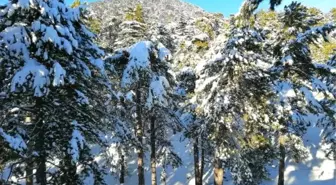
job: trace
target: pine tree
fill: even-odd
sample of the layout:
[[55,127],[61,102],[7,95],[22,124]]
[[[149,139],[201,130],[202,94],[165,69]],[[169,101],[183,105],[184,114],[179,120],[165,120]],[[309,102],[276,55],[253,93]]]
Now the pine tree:
[[124,96],[127,101],[129,106],[123,106],[128,110],[135,113],[135,117],[129,116],[128,119],[132,124],[128,126],[135,128],[135,133],[137,140],[133,143],[136,145],[138,157],[138,184],[144,184],[144,152],[148,143],[151,147],[151,158],[152,180],[152,184],[157,184],[156,173],[156,168],[157,162],[165,161],[163,165],[179,165],[181,161],[175,153],[169,140],[168,140],[170,132],[175,132],[180,129],[176,118],[173,111],[170,107],[174,107],[172,86],[169,85],[173,83],[173,79],[171,74],[169,74],[169,65],[167,60],[171,53],[161,44],[154,45],[151,41],[143,41],[133,45],[128,49],[114,56],[112,62],[117,75],[120,79],[120,90],[125,94]]
[[278,106],[277,111],[279,127],[278,135],[279,155],[279,176],[278,185],[284,185],[285,156],[288,156],[297,161],[304,159],[306,155],[306,150],[303,144],[302,137],[311,123],[308,117],[323,114],[327,111],[316,98],[313,94],[315,92],[327,92],[328,90],[324,88],[323,82],[318,79],[320,72],[312,60],[310,52],[309,44],[315,43],[320,36],[326,39],[327,34],[334,29],[333,25],[327,24],[320,27],[311,28],[316,24],[317,19],[309,14],[308,9],[299,3],[294,2],[285,7],[285,11],[281,17],[280,21],[285,29],[281,35],[278,31],[276,44],[272,46],[275,60],[274,66],[272,70],[275,87],[274,88],[279,97],[279,100],[273,100],[273,104]]
[[70,7],[73,8],[81,8],[83,12],[84,11],[86,12],[82,14],[82,20],[85,24],[90,30],[92,32],[95,34],[99,34],[101,30],[100,25],[100,23],[98,19],[93,17],[94,16],[90,15],[90,11],[85,8],[87,5],[87,3],[83,3],[83,5],[80,0],[75,0]]
[[[0,32],[1,44],[0,55],[2,59],[1,64],[4,68],[1,69],[1,83],[6,85],[0,87],[6,98],[2,100],[5,106],[4,113],[16,109],[9,117],[15,116],[15,119],[7,119],[0,125],[1,135],[11,151],[19,151],[19,164],[24,162],[36,169],[36,182],[40,184],[54,183],[59,184],[79,184],[89,177],[93,177],[96,184],[103,184],[101,171],[91,156],[89,143],[101,143],[99,136],[101,123],[100,118],[104,117],[103,105],[101,96],[110,93],[106,85],[108,85],[103,61],[100,59],[104,53],[93,42],[94,35],[86,28],[80,19],[82,12],[80,8],[70,9],[61,1],[54,0],[46,1],[33,0],[29,1],[13,0],[1,8]],[[52,174],[47,170],[47,165],[56,169]],[[58,163],[54,163],[51,159],[57,159]]]
[[327,97],[321,101],[320,102],[324,109],[326,110],[324,115],[321,115],[321,124],[319,125],[323,129],[322,138],[322,143],[329,147],[326,149],[325,154],[326,152],[326,157],[330,158],[331,160],[335,160],[336,158],[336,142],[335,137],[334,137],[336,132],[335,117],[336,112],[335,111],[335,107],[336,103],[335,98],[336,93],[335,86],[334,87],[336,77],[335,74],[336,60],[336,56],[335,54],[330,57],[329,61],[325,64],[318,64],[317,66],[319,70],[321,70],[323,75],[319,75],[319,80],[326,82],[326,86],[331,96]]
[[206,126],[204,123],[204,117],[198,111],[198,107],[197,103],[192,99],[195,94],[196,81],[197,77],[193,69],[189,67],[186,67],[181,69],[177,76],[178,84],[178,91],[182,99],[182,103],[180,103],[181,110],[179,110],[180,119],[185,128],[184,133],[185,137],[189,139],[192,145],[194,158],[194,165],[195,185],[203,185],[203,178],[205,163],[205,159],[211,156],[212,149],[209,145],[207,134]]
[[[260,129],[269,129],[268,127],[263,128],[263,125],[267,125],[271,123],[269,119],[263,119],[261,112],[270,111],[270,106],[267,102],[268,98],[272,96],[270,92],[267,70],[262,64],[267,65],[269,58],[263,47],[264,37],[260,29],[252,27],[239,27],[232,25],[231,33],[225,46],[216,58],[207,62],[201,71],[198,87],[196,92],[197,98],[201,100],[200,104],[205,116],[205,121],[208,128],[210,137],[214,152],[214,165],[215,185],[223,183],[224,168],[231,168],[231,173],[235,176],[244,175],[243,177],[235,178],[237,184],[254,183],[258,182],[252,173],[255,169],[246,160],[245,163],[240,162],[244,154],[239,152],[243,147]],[[245,169],[245,173],[238,174],[237,168],[241,169]],[[223,164],[227,164],[227,166],[223,168]],[[262,135],[262,137],[267,137],[267,135]],[[259,160],[260,163],[265,162]]]
[[[242,5],[240,10],[240,14],[245,18],[243,19],[248,19],[249,17],[253,15],[253,13],[259,6],[263,1],[264,0],[245,0]],[[281,4],[282,0],[270,0],[270,10],[273,11],[275,10],[275,7]]]

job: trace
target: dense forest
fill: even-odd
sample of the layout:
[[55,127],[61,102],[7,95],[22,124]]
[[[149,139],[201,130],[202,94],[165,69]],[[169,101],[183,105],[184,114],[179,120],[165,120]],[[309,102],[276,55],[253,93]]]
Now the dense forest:
[[[237,14],[225,17],[220,13],[209,13],[196,6],[177,0],[106,0],[89,4],[76,0],[69,6],[62,0],[9,0],[0,8],[0,185],[44,185],[51,184],[78,185],[122,184],[133,185],[183,185],[221,185],[225,184],[246,185],[257,185],[269,182],[279,185],[291,185],[285,171],[289,163],[302,164],[312,158],[310,143],[310,129],[318,129],[316,143],[330,165],[333,174],[336,170],[336,7],[327,13],[294,1],[286,5],[280,0],[269,0],[269,10],[257,9],[264,0],[244,0]],[[335,173],[330,181],[321,184],[332,185],[336,178]],[[279,5],[285,5],[283,10],[275,11]]]

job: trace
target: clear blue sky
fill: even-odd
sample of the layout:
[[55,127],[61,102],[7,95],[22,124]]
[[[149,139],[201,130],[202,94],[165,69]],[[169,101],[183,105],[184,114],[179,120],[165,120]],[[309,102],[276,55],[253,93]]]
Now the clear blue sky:
[[[192,3],[199,6],[204,9],[211,12],[222,12],[225,16],[229,16],[230,14],[234,14],[239,10],[241,3],[242,5],[243,0],[183,0]],[[305,5],[311,7],[316,7],[320,9],[325,12],[329,12],[332,7],[336,7],[336,0],[295,0]],[[277,9],[277,10],[281,10],[286,5],[290,4],[293,0],[283,0],[283,3]],[[264,8],[268,9],[269,7],[269,0],[263,0],[265,1],[261,4],[260,8]]]
[[[220,12],[224,14],[226,16],[228,16],[237,12],[243,0],[182,0],[188,2],[189,2],[198,6],[207,11],[212,12]],[[336,7],[336,0],[295,0],[302,3],[307,6],[312,7],[316,7],[320,9],[325,12],[328,12],[332,7]],[[283,1],[282,5],[278,8],[278,11],[282,9],[284,5],[289,4],[289,3],[294,0],[283,0]],[[268,4],[269,0],[265,0],[265,1],[261,6],[261,8],[268,8]],[[0,4],[4,4],[5,3],[9,1],[7,0],[0,0]],[[64,0],[67,2],[66,3],[70,4],[74,1],[72,0]],[[91,2],[96,1],[98,0],[81,0]]]

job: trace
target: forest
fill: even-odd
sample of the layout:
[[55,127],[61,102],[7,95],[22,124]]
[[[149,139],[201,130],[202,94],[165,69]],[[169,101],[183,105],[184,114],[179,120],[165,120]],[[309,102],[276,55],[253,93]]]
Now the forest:
[[[288,177],[289,166],[309,165],[309,170],[321,170],[318,175],[325,180],[317,180],[310,185],[333,185],[336,180],[336,2],[330,12],[323,12],[317,8],[307,7],[296,1],[286,4],[280,0],[244,0],[238,13],[225,18],[221,13],[208,13],[198,7],[179,0],[105,0],[92,3],[87,3],[76,0],[70,6],[63,0],[9,0],[0,7],[0,185],[159,185],[301,185],[311,176],[295,175],[296,181]],[[312,161],[317,155],[320,162],[326,161],[327,166],[315,165]],[[269,10],[260,9],[260,3],[269,3]],[[275,9],[283,5],[283,10]]]

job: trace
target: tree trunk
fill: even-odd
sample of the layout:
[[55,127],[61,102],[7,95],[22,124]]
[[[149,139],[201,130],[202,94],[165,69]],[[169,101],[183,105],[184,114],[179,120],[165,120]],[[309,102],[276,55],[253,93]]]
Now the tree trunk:
[[142,113],[141,108],[141,93],[139,87],[136,91],[136,109],[137,119],[136,132],[137,138],[139,143],[138,144],[137,155],[138,153],[138,184],[141,185],[145,185],[144,172],[144,160],[143,141],[143,127],[141,113]]
[[221,160],[217,157],[215,158],[214,171],[214,184],[217,185],[223,185],[223,180],[224,172]]
[[46,175],[46,160],[45,141],[45,126],[43,122],[43,116],[44,118],[43,111],[41,108],[43,106],[43,102],[41,98],[37,98],[36,103],[36,108],[39,109],[37,119],[39,120],[35,123],[37,124],[36,130],[37,130],[38,139],[36,142],[36,149],[38,153],[38,156],[36,160],[37,167],[36,174],[36,180],[37,184],[41,185],[45,185],[47,184]]
[[47,184],[46,175],[46,153],[44,149],[45,138],[44,135],[43,128],[43,124],[38,124],[41,126],[40,129],[38,136],[37,149],[39,155],[38,156],[36,162],[37,162],[36,179],[37,183],[40,185],[45,185]]
[[25,170],[26,174],[25,178],[26,182],[26,185],[33,185],[33,179],[34,181],[33,172],[33,166],[34,162],[32,161],[34,161],[33,156],[31,151],[33,146],[32,146],[31,142],[28,142],[27,148],[28,146],[27,155],[28,156],[25,162]]
[[156,148],[155,143],[156,139],[155,132],[155,117],[153,116],[151,117],[150,132],[150,136],[151,154],[151,179],[152,185],[157,185],[156,174]]
[[201,141],[201,159],[200,170],[199,174],[200,172],[199,176],[200,174],[200,185],[203,185],[203,176],[204,172],[205,156],[205,151],[203,143],[203,141]]
[[278,181],[278,185],[284,185],[284,180],[285,164],[285,147],[283,143],[284,142],[280,142],[280,156],[278,173],[279,173]]
[[120,172],[121,170],[120,175],[120,180],[119,178],[120,184],[124,184],[125,182],[125,162],[124,155],[121,155],[121,167]]
[[33,166],[32,166],[33,164],[31,160],[32,159],[27,159],[25,170],[26,172],[26,178],[25,176],[26,181],[26,185],[33,185]]
[[200,175],[199,170],[200,170],[199,166],[200,168],[199,163],[199,152],[198,139],[196,136],[193,148],[194,152],[193,150],[194,154],[194,165],[195,181],[195,185],[201,185],[200,182]]

